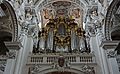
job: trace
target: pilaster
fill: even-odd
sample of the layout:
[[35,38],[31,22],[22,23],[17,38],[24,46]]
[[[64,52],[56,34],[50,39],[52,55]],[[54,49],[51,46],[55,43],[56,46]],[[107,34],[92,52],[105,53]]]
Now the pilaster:
[[116,53],[115,49],[117,46],[119,42],[120,41],[103,41],[101,44],[101,45],[103,48],[105,53],[106,59],[107,65],[108,63],[109,74],[120,74],[118,67],[118,65],[116,59]]
[[5,42],[5,44],[9,50],[9,51],[5,57],[7,61],[7,64],[6,65],[4,74],[14,74],[15,65],[16,63],[15,64],[17,57],[17,53],[19,50],[21,46],[20,42]]
[[23,52],[21,64],[21,68],[20,66],[21,70],[20,74],[26,74],[26,69],[25,71],[26,67],[27,59],[30,52],[32,51],[33,47],[33,40],[32,36],[27,36],[26,45],[24,46],[25,48]]
[[17,60],[16,58],[17,61],[15,66],[16,66],[14,74],[21,74],[25,71],[23,71],[24,69],[22,68],[26,68],[23,66],[26,66],[27,58],[29,53],[32,49],[33,47],[33,43],[32,36],[29,36],[25,34],[24,33],[21,39],[22,39],[22,43],[21,41],[23,47],[21,47],[21,49],[18,53]]

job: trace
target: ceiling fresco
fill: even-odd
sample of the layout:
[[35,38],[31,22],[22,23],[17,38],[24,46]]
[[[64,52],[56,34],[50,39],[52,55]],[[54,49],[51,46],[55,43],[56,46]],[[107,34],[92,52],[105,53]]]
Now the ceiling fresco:
[[[39,7],[40,16],[42,20],[43,25],[45,25],[49,20],[50,19],[62,17],[62,18],[66,18],[77,19],[75,21],[80,25],[82,25],[82,19],[83,15],[82,17],[83,10],[82,5],[81,7],[78,3],[82,4],[81,5],[83,4],[79,2],[77,3],[73,2],[75,1],[69,0],[60,1],[58,0],[51,0],[49,3],[49,0],[47,0],[45,3],[45,0],[44,1],[39,5],[40,9]],[[43,5],[41,8],[41,4]]]

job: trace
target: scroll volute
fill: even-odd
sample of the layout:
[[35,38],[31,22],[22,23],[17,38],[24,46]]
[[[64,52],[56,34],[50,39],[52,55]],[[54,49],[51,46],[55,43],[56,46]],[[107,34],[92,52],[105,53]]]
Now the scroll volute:
[[49,21],[46,26],[49,28],[55,28],[55,26],[54,19],[49,19]]
[[68,36],[66,37],[65,38],[63,42],[66,43],[64,44],[70,46],[71,38],[72,37]]
[[78,37],[83,36],[83,32],[81,28],[79,28],[76,30],[76,34]]
[[77,23],[75,23],[75,19],[71,19],[70,18],[68,27],[71,29],[72,29],[77,27]]
[[46,28],[42,28],[42,29],[39,33],[39,37],[46,37],[47,33],[47,32]]
[[47,30],[48,33],[50,28],[51,29],[52,29],[55,35],[57,31],[56,25],[56,21],[57,23],[56,19],[49,19],[49,21],[46,26]]

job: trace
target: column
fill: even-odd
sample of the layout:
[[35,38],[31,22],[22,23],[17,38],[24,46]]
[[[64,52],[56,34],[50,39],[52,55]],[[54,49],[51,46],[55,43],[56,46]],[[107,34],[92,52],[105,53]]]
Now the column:
[[26,45],[27,40],[27,36],[24,34],[22,34],[21,39],[22,46],[20,51],[18,53],[17,57],[16,66],[14,74],[20,74],[20,70],[22,70],[20,68],[22,63],[21,62],[23,54],[23,53],[25,50],[24,46]]
[[21,66],[20,70],[21,68],[21,73],[19,74],[27,74],[27,69],[26,65],[28,60],[29,52],[30,54],[33,48],[33,40],[32,36],[28,35],[27,38],[26,47],[25,45],[25,50],[22,56]]
[[7,64],[6,65],[4,74],[14,74],[15,64],[17,56],[16,58],[17,51],[20,49],[20,45],[21,46],[19,42],[5,42],[5,44],[9,50],[9,51],[6,56],[8,59],[7,60]]
[[101,58],[102,65],[101,63],[102,73],[105,74],[110,74],[110,69],[109,71],[107,60],[106,61],[107,58],[105,54],[105,52],[101,46],[102,38],[103,34],[102,34],[101,30],[98,29],[98,30],[97,34],[98,32],[97,37],[99,46],[97,47],[99,47],[99,51]]
[[104,49],[105,54],[106,58],[106,63],[107,61],[109,72],[110,70],[109,74],[120,74],[118,67],[118,66],[115,55],[116,55],[115,49],[117,46],[119,42],[120,41],[104,41],[102,44],[102,46]]
[[7,62],[5,69],[5,70],[4,74],[14,74],[15,63],[15,59],[8,59]]
[[97,63],[97,68],[96,66],[97,70],[97,72],[96,70],[97,74],[109,74],[107,68],[105,67],[107,67],[105,62],[104,59],[105,59],[103,54],[104,54],[102,50],[101,52],[101,48],[98,46],[100,45],[98,41],[99,41],[98,38],[99,40],[98,36],[94,36],[96,37],[91,37],[90,41],[92,53],[95,54],[96,61]]
[[22,50],[18,52],[17,65],[16,63],[15,73],[13,74],[27,74],[23,72],[27,71],[26,70],[26,67],[27,59],[29,55],[29,54],[33,48],[33,40],[32,36],[26,35],[24,35],[22,43],[24,43],[22,45],[24,46],[20,49]]

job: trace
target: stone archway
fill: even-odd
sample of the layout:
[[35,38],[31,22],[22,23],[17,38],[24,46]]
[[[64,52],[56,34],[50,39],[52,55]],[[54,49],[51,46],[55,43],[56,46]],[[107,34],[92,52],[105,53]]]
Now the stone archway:
[[62,72],[54,71],[56,72],[51,72],[46,74],[75,74],[77,73],[70,72],[64,71],[66,72]]
[[45,69],[41,71],[40,71],[37,73],[35,74],[84,74],[84,72],[78,69],[72,68],[68,69],[64,69],[58,70],[59,69],[48,68],[50,69]]
[[5,1],[3,1],[0,5],[0,15],[1,13],[0,18],[0,47],[1,51],[0,49],[0,55],[6,55],[6,52],[9,52],[8,48],[6,46],[5,42],[16,42],[17,40],[18,32],[18,28],[17,21],[14,9],[13,8],[9,2]]
[[114,29],[115,31],[115,28],[118,28],[116,27],[114,27],[113,21],[114,23],[113,18],[113,16],[116,11],[117,11],[118,7],[120,4],[119,5],[120,1],[120,0],[113,0],[109,7],[108,8],[105,20],[105,39],[108,40],[112,40],[111,36]]
[[5,1],[3,1],[0,5],[0,6],[2,10],[5,15],[0,17],[0,29],[1,27],[0,32],[1,33],[4,35],[0,35],[0,39],[4,41],[13,41],[11,42],[16,41],[17,41],[18,31],[17,19],[15,13],[14,9],[13,8],[9,2]]

